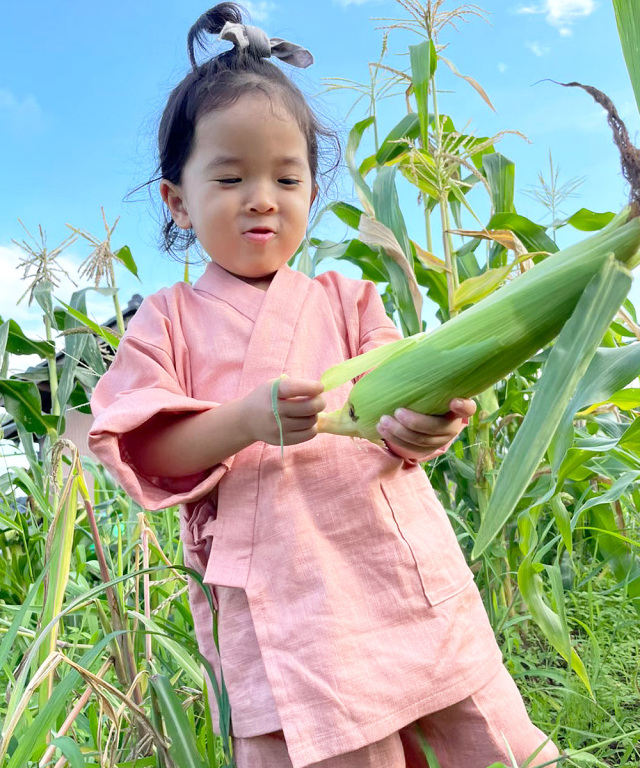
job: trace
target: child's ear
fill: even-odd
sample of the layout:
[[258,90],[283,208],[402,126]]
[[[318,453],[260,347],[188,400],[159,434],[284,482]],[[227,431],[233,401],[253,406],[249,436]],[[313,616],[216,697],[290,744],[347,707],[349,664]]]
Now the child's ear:
[[192,227],[189,215],[185,205],[181,188],[177,185],[163,178],[160,183],[160,193],[164,201],[169,209],[174,222],[177,226],[184,229],[188,229]]
[[314,185],[310,201],[310,207],[312,206],[317,196],[319,189],[318,185],[314,183]]

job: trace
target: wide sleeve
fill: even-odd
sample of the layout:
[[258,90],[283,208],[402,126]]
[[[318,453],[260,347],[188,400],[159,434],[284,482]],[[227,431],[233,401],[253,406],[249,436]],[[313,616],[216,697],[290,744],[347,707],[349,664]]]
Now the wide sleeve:
[[[361,281],[361,285],[355,304],[358,310],[359,326],[359,337],[358,354],[402,338],[402,334],[386,313],[382,300],[376,289],[375,284],[369,281]],[[408,464],[422,463],[433,459],[445,453],[457,438],[456,437],[440,448],[417,459],[403,459]],[[468,423],[468,419],[464,418],[462,423],[465,428]],[[387,446],[389,450],[393,453],[392,449]],[[451,397],[456,397],[454,392]]]
[[121,341],[113,363],[95,387],[91,400],[91,407],[95,420],[89,433],[89,448],[117,480],[126,492],[145,509],[158,510],[169,506],[191,502],[209,494],[232,465],[233,456],[204,472],[184,478],[159,478],[146,476],[137,470],[126,451],[122,436],[140,426],[157,414],[163,412],[191,414],[206,411],[220,404],[215,402],[196,399],[187,395],[185,384],[187,377],[175,361],[185,359],[184,351],[174,351],[172,327],[162,291],[145,299],[134,317]]

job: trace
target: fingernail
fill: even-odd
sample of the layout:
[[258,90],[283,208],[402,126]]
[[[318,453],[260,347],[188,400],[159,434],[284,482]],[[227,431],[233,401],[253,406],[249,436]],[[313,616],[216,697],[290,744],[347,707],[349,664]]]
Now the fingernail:
[[455,408],[463,406],[462,405],[462,400],[456,398],[451,401],[451,405]]
[[385,428],[390,426],[392,421],[390,417],[385,415],[380,418],[379,422],[379,426]]

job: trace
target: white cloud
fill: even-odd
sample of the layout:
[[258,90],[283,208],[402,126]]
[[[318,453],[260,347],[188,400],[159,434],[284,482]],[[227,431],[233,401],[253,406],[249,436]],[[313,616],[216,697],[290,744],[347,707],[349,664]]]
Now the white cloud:
[[263,22],[268,20],[270,16],[277,8],[276,4],[267,0],[258,0],[254,1],[250,0],[244,0],[242,4],[248,12],[252,21],[255,22]]
[[544,14],[547,22],[558,29],[562,36],[567,36],[571,34],[570,25],[580,18],[590,16],[599,5],[593,0],[544,0],[540,5],[523,6],[515,10],[518,14]]
[[548,47],[544,46],[537,42],[530,43],[526,43],[526,45],[536,56],[541,57],[549,53],[550,49]]
[[376,2],[379,0],[336,0],[337,4],[343,7],[346,7],[354,5],[362,5],[369,2]]
[[506,63],[500,62],[498,65],[498,69],[500,73],[504,73],[508,70],[508,66]]
[[22,134],[26,133],[31,134],[38,132],[44,127],[44,116],[41,108],[34,97],[30,95],[21,100],[8,89],[0,88],[0,124],[8,125],[13,130]]

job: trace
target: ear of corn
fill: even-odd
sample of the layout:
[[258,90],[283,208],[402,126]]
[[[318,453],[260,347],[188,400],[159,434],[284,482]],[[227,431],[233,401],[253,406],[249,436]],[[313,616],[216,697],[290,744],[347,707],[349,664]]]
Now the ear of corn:
[[[449,411],[449,402],[454,397],[473,397],[506,376],[554,339],[573,312],[584,290],[611,253],[630,269],[637,265],[640,246],[640,218],[628,220],[628,209],[624,209],[605,229],[588,239],[552,255],[489,296],[428,334],[421,334],[414,344],[399,343],[391,355],[356,383],[342,409],[329,414],[320,414],[318,431],[380,440],[376,427],[381,416],[403,407],[425,414],[441,414]],[[324,384],[346,381],[353,376],[341,376],[341,371],[361,373],[376,364],[371,353],[365,353],[360,365],[351,360],[326,372],[323,378]]]

